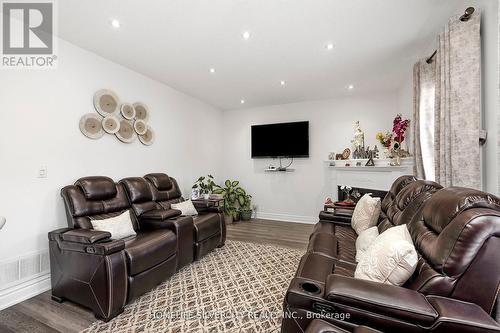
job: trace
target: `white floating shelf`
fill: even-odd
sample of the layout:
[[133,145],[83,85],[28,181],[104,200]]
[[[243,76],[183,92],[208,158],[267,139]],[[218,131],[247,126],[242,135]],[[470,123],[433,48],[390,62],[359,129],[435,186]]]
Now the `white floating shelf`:
[[280,170],[276,168],[277,169],[271,169],[267,168],[269,169],[264,169],[265,172],[283,173],[288,172],[294,172],[295,170],[296,169],[288,168],[285,170]]
[[[413,166],[413,160],[410,156],[409,158],[401,158],[401,166],[390,166],[389,163],[393,161],[390,159],[374,159],[375,166],[364,166],[369,159],[361,159],[339,160],[326,160],[323,162],[328,163],[328,166],[337,169],[361,169],[366,171],[368,169],[384,169],[407,168]],[[359,166],[355,166],[359,162],[362,164]],[[346,166],[346,164],[350,164],[350,166]]]

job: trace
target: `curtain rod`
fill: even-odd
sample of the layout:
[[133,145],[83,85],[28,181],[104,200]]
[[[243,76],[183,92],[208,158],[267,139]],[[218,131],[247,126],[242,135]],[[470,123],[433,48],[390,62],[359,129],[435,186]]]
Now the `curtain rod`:
[[[465,22],[467,22],[475,11],[475,8],[473,7],[469,7],[465,10],[464,14],[460,17],[460,21]],[[432,54],[426,61],[428,64],[432,63],[433,59],[437,53],[437,50],[435,50]]]

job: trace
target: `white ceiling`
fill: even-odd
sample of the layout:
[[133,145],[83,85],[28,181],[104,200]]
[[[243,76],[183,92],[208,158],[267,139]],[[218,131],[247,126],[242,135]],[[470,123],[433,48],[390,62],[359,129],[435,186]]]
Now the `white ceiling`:
[[[347,94],[363,94],[397,89],[404,77],[410,73],[412,64],[417,55],[432,49],[432,41],[451,15],[457,14],[464,8],[457,8],[456,0],[199,0],[58,0],[59,20],[59,35],[66,40],[225,110],[329,98]],[[112,28],[110,22],[114,17],[122,23],[119,29]],[[247,30],[252,34],[248,40],[242,39],[242,33]],[[324,47],[330,41],[335,48],[330,52]],[[345,87],[352,83],[355,87],[351,92]],[[280,86],[280,80],[286,80],[286,86]],[[213,67],[217,71],[213,74],[208,70]],[[242,98],[246,103],[240,104]]]

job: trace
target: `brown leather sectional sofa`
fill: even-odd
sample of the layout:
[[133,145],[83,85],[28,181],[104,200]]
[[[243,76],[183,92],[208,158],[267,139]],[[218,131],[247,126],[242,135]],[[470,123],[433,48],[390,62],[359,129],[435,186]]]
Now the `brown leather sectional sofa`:
[[[107,177],[85,177],[80,179],[73,185],[64,187],[61,191],[67,214],[68,227],[48,232],[51,267],[52,298],[58,301],[69,300],[91,309],[98,318],[108,321],[123,311],[123,306],[135,298],[148,291],[172,275],[180,268],[200,258],[215,248],[225,245],[226,229],[222,212],[217,208],[200,207],[198,216],[182,216],[179,210],[172,209],[170,205],[184,200],[176,180],[164,174],[156,173],[140,177],[126,178],[117,183]],[[109,232],[92,230],[91,220],[116,216],[128,210],[131,211],[132,224],[137,235],[122,239],[112,240]]]
[[382,211],[378,226],[380,232],[395,225],[406,224],[411,235],[419,257],[417,268],[412,277],[401,287],[358,279],[354,279],[355,263],[355,241],[357,236],[345,216],[338,217],[323,211],[311,237],[307,253],[302,258],[295,276],[289,287],[284,300],[285,317],[282,324],[282,333],[305,332],[370,332],[374,329],[387,332],[500,332],[500,326],[494,319],[500,287],[500,199],[490,194],[475,190],[457,187],[443,188],[436,183],[418,180],[411,176],[405,176],[397,179],[382,202]]

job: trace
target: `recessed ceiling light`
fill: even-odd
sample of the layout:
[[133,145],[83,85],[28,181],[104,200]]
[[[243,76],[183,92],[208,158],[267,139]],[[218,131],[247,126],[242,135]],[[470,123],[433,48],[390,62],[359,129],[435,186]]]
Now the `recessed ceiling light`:
[[250,37],[250,33],[249,31],[245,31],[242,33],[242,37],[246,40],[248,40]]
[[120,24],[121,25],[119,20],[117,19],[112,19],[111,21],[111,25],[115,28],[120,28]]
[[210,73],[215,73],[216,72],[215,68],[210,68]]
[[287,83],[283,80],[281,80],[280,83],[281,86],[283,86]]
[[352,90],[354,89],[354,85],[352,84],[351,84],[347,86],[347,89]]
[[334,46],[332,43],[328,43],[326,46],[326,49],[329,50],[333,50]]
[[240,101],[241,104],[244,104],[245,102],[244,98],[243,100],[242,98]]

